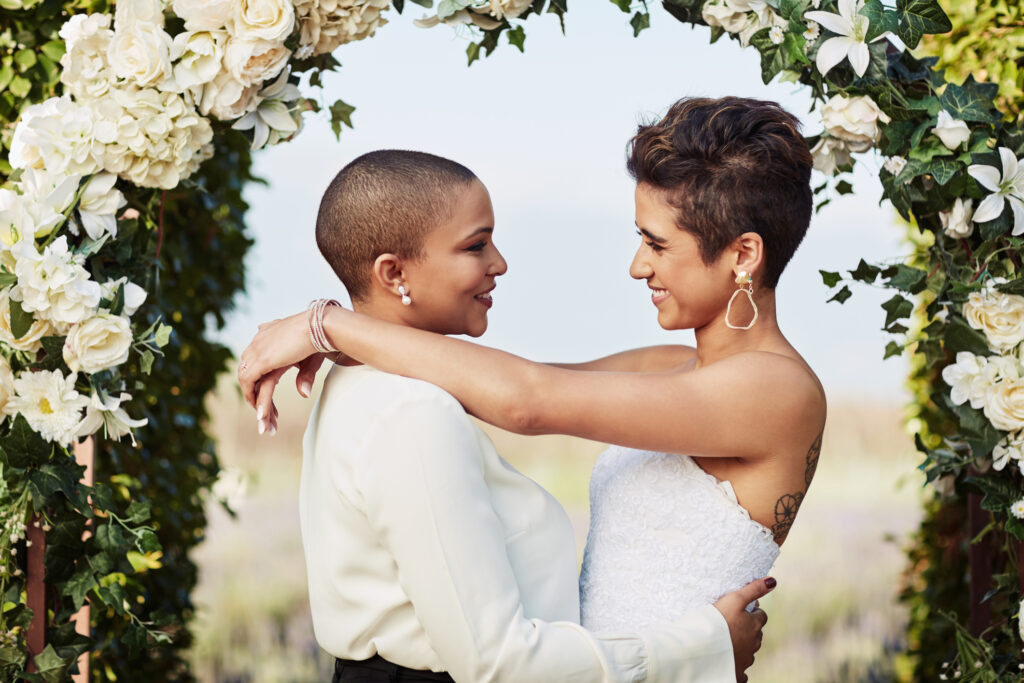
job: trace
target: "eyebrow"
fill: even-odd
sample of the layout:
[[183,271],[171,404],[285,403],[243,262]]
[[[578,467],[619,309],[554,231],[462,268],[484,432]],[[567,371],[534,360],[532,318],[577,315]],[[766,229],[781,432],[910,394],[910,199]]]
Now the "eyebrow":
[[493,233],[494,227],[481,227],[476,230],[468,235],[467,235],[462,239],[469,239],[483,233],[487,233],[489,234]]
[[663,244],[667,243],[667,239],[655,235],[644,228],[636,224],[640,232],[646,237],[653,242],[659,244]]

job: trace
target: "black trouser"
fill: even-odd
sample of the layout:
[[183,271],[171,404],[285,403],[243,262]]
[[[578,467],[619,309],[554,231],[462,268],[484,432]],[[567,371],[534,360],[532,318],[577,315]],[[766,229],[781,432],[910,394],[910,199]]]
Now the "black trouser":
[[392,663],[377,655],[367,660],[359,661],[336,659],[335,670],[332,683],[454,683],[452,678],[446,673],[411,669]]

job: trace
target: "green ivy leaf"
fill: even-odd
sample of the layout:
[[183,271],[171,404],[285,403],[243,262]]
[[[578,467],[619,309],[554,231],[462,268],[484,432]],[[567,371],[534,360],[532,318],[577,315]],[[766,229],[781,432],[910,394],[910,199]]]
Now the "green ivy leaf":
[[171,326],[164,324],[160,324],[157,328],[154,337],[156,345],[161,348],[165,347],[169,342],[170,336],[173,330]]
[[883,360],[896,356],[902,355],[904,347],[896,342],[895,341],[891,341],[886,345]]
[[994,123],[1000,118],[994,110],[993,101],[998,92],[998,85],[994,83],[978,83],[972,75],[967,78],[962,86],[949,83],[939,98],[942,108],[946,110],[955,118],[967,121],[986,123]]
[[909,151],[908,156],[909,159],[915,159],[924,162],[930,162],[934,158],[938,156],[952,156],[954,153],[938,140],[933,140],[926,144],[916,146]]
[[518,25],[507,31],[508,42],[512,45],[518,48],[520,52],[524,52],[524,44],[526,36],[524,29],[521,25]]
[[837,272],[833,272],[822,270],[818,270],[826,287],[834,287],[842,280],[841,275]]
[[7,465],[17,468],[23,468],[33,464],[41,464],[48,461],[53,451],[53,445],[42,438],[28,423],[22,414],[18,414],[14,418],[10,432],[2,441],[2,459]]
[[147,349],[148,350],[143,351],[140,358],[140,370],[143,374],[148,375],[151,373],[152,368],[155,358],[153,352]]
[[896,33],[903,42],[911,49],[916,48],[923,34],[945,33],[952,30],[952,24],[936,0],[896,0],[896,13],[899,23]]
[[38,510],[43,509],[50,497],[59,492],[64,494],[68,500],[73,500],[75,484],[82,471],[78,468],[65,468],[54,462],[43,463],[38,469],[29,469],[28,474],[28,489],[33,498],[33,506]]
[[635,38],[644,30],[650,27],[650,15],[646,12],[637,11],[630,20],[630,24],[633,29],[633,34]]
[[80,608],[84,603],[88,592],[98,585],[94,574],[92,570],[88,565],[81,568],[63,585],[62,592],[70,595],[76,608]]
[[161,550],[162,547],[155,533],[147,529],[142,531],[139,535],[136,541],[136,547],[143,553],[155,552]]
[[150,518],[151,512],[151,504],[148,502],[132,501],[126,511],[125,516],[126,521],[132,524],[141,524],[145,522]]
[[129,652],[134,654],[142,651],[147,645],[147,633],[145,628],[136,625],[132,625],[127,628],[125,632],[119,640],[128,647]]
[[938,158],[932,160],[925,168],[926,172],[930,174],[939,185],[946,185],[956,174],[961,169],[962,165],[954,159]]
[[622,12],[627,13],[631,10],[631,4],[632,0],[611,0],[611,3],[618,7]]
[[331,123],[331,128],[337,139],[340,138],[341,130],[343,124],[352,129],[351,115],[355,111],[355,107],[350,105],[339,99],[334,102],[329,108]]
[[842,304],[852,296],[852,293],[848,286],[844,285],[837,293],[826,301],[826,303],[830,302],[835,301]]
[[913,311],[913,303],[902,295],[896,294],[881,305],[882,309],[886,311],[885,326],[889,327],[898,320],[907,318]]
[[921,291],[924,287],[925,278],[927,277],[927,271],[902,264],[899,264],[896,268],[896,272],[888,279],[888,285],[895,288],[908,293],[915,294]]
[[869,19],[869,29],[865,37],[865,41],[869,43],[873,41],[878,37],[885,33],[896,33],[898,28],[899,20],[899,16],[894,12],[885,8],[882,4],[880,0],[868,0],[861,9],[859,13]]
[[979,356],[985,356],[989,354],[988,342],[981,333],[968,325],[965,319],[959,316],[950,316],[944,338],[944,345],[947,352],[952,355],[962,351],[967,351]]
[[850,277],[855,280],[869,284],[874,283],[881,271],[881,268],[867,263],[864,259],[861,259],[856,269],[849,271]]
[[65,660],[58,655],[52,644],[47,644],[43,651],[36,655],[33,659],[37,672],[46,683],[62,683],[66,680],[67,674],[67,670],[74,658]]

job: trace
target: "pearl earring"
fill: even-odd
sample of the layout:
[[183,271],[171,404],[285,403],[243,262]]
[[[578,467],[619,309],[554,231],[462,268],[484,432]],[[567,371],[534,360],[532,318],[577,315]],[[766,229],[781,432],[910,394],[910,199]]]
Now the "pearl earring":
[[401,296],[401,303],[406,306],[411,305],[412,301],[410,297],[408,296],[407,291],[404,285],[400,285],[398,288],[398,291]]

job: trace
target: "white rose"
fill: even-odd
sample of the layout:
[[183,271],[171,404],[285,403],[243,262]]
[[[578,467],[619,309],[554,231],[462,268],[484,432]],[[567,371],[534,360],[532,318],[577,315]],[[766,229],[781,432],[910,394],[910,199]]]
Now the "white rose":
[[1024,340],[1024,297],[1000,292],[994,289],[988,289],[983,292],[972,292],[963,306],[964,317],[972,327],[982,331],[992,349],[1001,352],[1009,351]]
[[871,148],[878,141],[881,133],[877,122],[889,123],[890,119],[874,102],[870,97],[862,96],[851,98],[835,95],[824,104],[821,111],[827,133],[847,142],[849,150],[853,152],[862,152]]
[[185,21],[185,26],[188,31],[210,31],[224,28],[229,24],[233,16],[234,9],[232,0],[173,0],[172,7],[174,13]]
[[7,415],[7,405],[10,398],[15,392],[13,384],[14,377],[8,361],[4,357],[0,356],[0,424]]
[[828,176],[834,175],[840,167],[846,168],[851,164],[850,154],[846,143],[842,140],[823,135],[812,149],[813,168]]
[[141,87],[159,86],[169,78],[172,72],[170,59],[171,37],[159,26],[149,23],[135,23],[124,25],[117,25],[107,53],[108,60],[116,75]]
[[178,34],[173,41],[171,57],[176,63],[174,67],[174,77],[180,88],[185,89],[201,86],[213,80],[221,70],[221,63],[228,35],[226,31],[214,31],[204,30]]
[[250,40],[263,40],[275,42],[283,42],[293,30],[295,18],[294,8],[291,0],[235,0],[233,23],[231,31],[234,37]]
[[[82,195],[78,210],[81,220],[82,227],[91,239],[99,239],[105,232],[113,237],[117,234],[116,212],[127,204],[124,195],[114,186],[118,177],[109,173],[100,173],[91,178]],[[73,234],[78,234],[76,230],[72,230]]]
[[737,33],[747,26],[747,9],[738,9],[727,0],[719,3],[706,3],[702,9],[702,17],[709,26],[721,28],[730,33]]
[[227,44],[224,56],[224,66],[236,81],[247,87],[261,84],[265,81],[275,78],[287,64],[291,52],[281,43],[262,40],[240,40],[232,37]]
[[[305,56],[331,53],[340,45],[373,36],[377,28],[387,23],[381,12],[389,7],[390,0],[295,0],[295,11],[300,24],[300,49],[309,53]],[[474,17],[491,24],[488,28],[495,28],[501,24],[484,19],[481,15],[462,11],[468,22]]]
[[59,334],[50,321],[42,318],[36,317],[27,332],[19,338],[15,338],[10,326],[10,287],[0,290],[0,341],[17,350],[34,353],[42,349],[41,338]]
[[1016,461],[1024,474],[1024,432],[1017,432],[1008,435],[994,447],[993,454],[993,468],[997,471],[1003,470],[1010,460]]
[[73,372],[83,372],[91,374],[120,365],[127,361],[133,340],[130,324],[126,317],[106,313],[102,313],[73,326],[68,333],[63,350],[64,361]]
[[1016,379],[1008,379],[994,384],[990,389],[986,398],[984,409],[984,414],[997,429],[1009,432],[1017,431],[1024,428],[1024,380]]
[[941,110],[938,115],[937,124],[932,130],[940,139],[945,146],[951,150],[956,150],[966,142],[970,137],[971,133],[969,128],[965,122],[958,119],[954,119],[946,110]]
[[143,23],[163,27],[164,23],[164,0],[117,0],[115,8],[115,28]]
[[226,71],[221,71],[214,80],[204,86],[198,110],[205,115],[211,115],[220,120],[227,121],[236,119],[255,109],[258,104],[257,94],[259,89],[258,85],[245,86]]
[[490,13],[497,18],[514,18],[519,16],[529,8],[533,4],[533,0],[490,0]]
[[10,165],[15,168],[43,168],[52,173],[77,174],[85,175],[97,171],[97,160],[93,157],[94,123],[90,108],[75,103],[67,94],[30,106],[24,111],[12,137],[9,158]]
[[940,211],[940,220],[945,234],[951,237],[959,239],[969,237],[973,232],[974,226],[972,220],[973,214],[972,199],[967,199],[957,198],[952,209],[947,211]]

